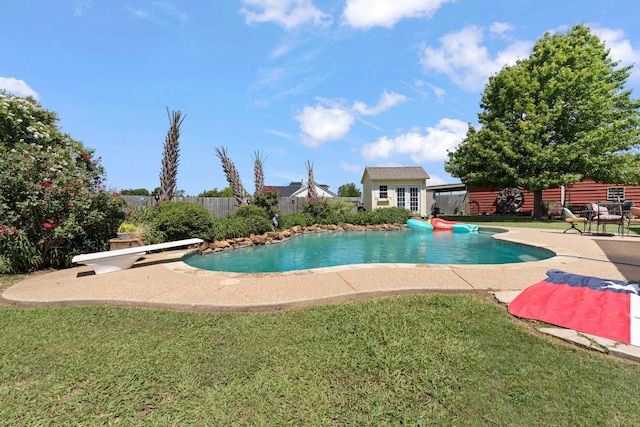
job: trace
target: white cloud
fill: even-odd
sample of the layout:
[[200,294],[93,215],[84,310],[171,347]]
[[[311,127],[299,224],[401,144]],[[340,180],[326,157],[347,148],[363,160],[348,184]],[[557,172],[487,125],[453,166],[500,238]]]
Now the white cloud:
[[342,160],[339,163],[342,170],[343,170],[354,173],[362,173],[363,169],[362,165],[356,164],[350,164]]
[[496,34],[500,35],[504,35],[505,33],[513,30],[513,26],[511,24],[499,22],[494,22],[490,27],[490,32]]
[[25,81],[17,79],[10,77],[0,77],[0,89],[4,89],[9,93],[18,96],[22,97],[26,97],[30,96],[35,99],[39,99],[39,95],[32,88],[27,85]]
[[283,139],[294,140],[296,139],[296,137],[292,135],[285,132],[280,131],[273,129],[264,129],[264,132],[283,138]]
[[342,139],[350,130],[356,118],[367,126],[380,130],[376,125],[361,119],[358,115],[366,116],[377,115],[408,100],[404,95],[384,91],[381,96],[376,106],[371,107],[360,101],[355,101],[352,108],[345,107],[345,101],[340,99],[337,100],[319,97],[315,99],[319,102],[315,107],[305,106],[302,112],[294,118],[298,121],[303,134],[303,141],[306,146],[317,147],[326,142]]
[[430,174],[430,178],[427,181],[427,185],[430,186],[438,185],[442,185],[450,183],[451,179],[450,177],[448,180],[439,176]]
[[332,22],[330,15],[324,13],[313,4],[311,0],[242,0],[243,6],[240,11],[245,16],[246,24],[273,22],[289,30],[303,25],[309,23],[322,26],[328,25]]
[[180,10],[178,8],[174,3],[167,1],[153,1],[145,8],[139,8],[127,7],[127,11],[137,18],[148,21],[161,24],[168,24],[170,20],[172,22],[178,21],[184,23],[186,23],[189,19],[188,15]]
[[454,150],[466,135],[468,124],[459,120],[443,118],[439,121],[435,127],[427,127],[425,135],[417,130],[392,138],[382,137],[373,143],[367,144],[362,148],[361,153],[366,159],[387,158],[394,154],[409,154],[412,160],[418,163],[433,161],[441,161],[447,159],[447,153]]
[[396,0],[392,1],[386,0],[347,0],[343,15],[343,19],[346,24],[356,28],[367,29],[376,26],[391,28],[399,21],[406,18],[429,18],[444,4],[452,0]]
[[359,101],[355,101],[353,105],[353,110],[359,113],[359,114],[367,116],[372,115],[376,115],[405,102],[409,99],[406,96],[390,92],[384,91],[377,105],[373,107],[369,107],[364,103]]
[[300,114],[294,118],[298,121],[303,134],[303,141],[305,145],[312,147],[317,147],[326,142],[338,140],[344,137],[349,131],[354,121],[354,117],[348,110],[338,107],[334,107],[326,108],[319,104],[314,107],[306,106]]
[[427,85],[429,86],[436,96],[439,101],[442,101],[446,92],[445,89],[441,88],[431,84]]
[[75,5],[74,12],[74,16],[78,17],[82,17],[84,14],[90,7],[93,2],[93,0],[76,0]]
[[189,18],[187,14],[181,11],[174,3],[167,1],[154,1],[152,4],[158,11],[167,16],[175,19],[182,22],[186,22]]
[[422,53],[421,63],[426,71],[434,71],[447,74],[452,81],[466,90],[473,91],[481,90],[487,82],[489,76],[499,71],[503,66],[514,64],[518,58],[525,58],[529,56],[533,43],[526,41],[514,41],[492,58],[487,48],[482,45],[484,34],[482,29],[476,26],[467,26],[460,31],[447,34],[440,38],[441,48],[425,47]]
[[[414,92],[418,94],[422,97],[426,99],[430,98],[430,94],[429,93],[425,88],[425,84],[422,80],[416,79],[414,79],[412,83],[407,82],[402,80],[400,80],[400,82],[408,87]],[[443,96],[444,94],[444,90],[442,94]]]
[[[605,42],[606,47],[610,50],[610,55],[613,60],[618,61],[624,66],[633,64],[640,65],[640,49],[634,49],[629,39],[626,35],[623,30],[619,30],[600,27],[591,27],[592,32]],[[635,66],[632,70],[632,76],[636,78],[640,78],[640,72]]]

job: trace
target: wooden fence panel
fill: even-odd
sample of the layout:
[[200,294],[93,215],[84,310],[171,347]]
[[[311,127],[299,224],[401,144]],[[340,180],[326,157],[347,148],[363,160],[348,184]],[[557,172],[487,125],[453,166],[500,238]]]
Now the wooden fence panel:
[[[234,198],[198,197],[175,197],[172,201],[182,201],[200,204],[209,210],[214,216],[223,217],[227,216],[233,213],[238,207]],[[303,204],[307,202],[309,198],[303,197],[281,197],[278,204],[278,208],[282,215],[303,212]],[[135,208],[142,207],[151,207],[157,203],[152,196],[123,196],[123,198],[130,206]],[[354,210],[359,202],[359,198],[338,198],[353,202],[354,206]]]
[[439,209],[439,213],[447,215],[464,214],[469,213],[468,195],[465,191],[464,193],[452,194],[440,194],[436,193],[434,196],[435,200],[435,206]]

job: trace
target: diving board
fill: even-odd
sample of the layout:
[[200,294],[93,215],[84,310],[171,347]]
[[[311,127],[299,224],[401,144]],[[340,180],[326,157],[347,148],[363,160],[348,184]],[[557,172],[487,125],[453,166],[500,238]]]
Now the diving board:
[[131,268],[134,262],[141,258],[148,252],[158,250],[174,248],[203,243],[204,241],[199,238],[191,238],[182,240],[142,246],[108,251],[77,255],[73,257],[72,262],[75,263],[91,266],[96,274],[101,274],[118,271]]

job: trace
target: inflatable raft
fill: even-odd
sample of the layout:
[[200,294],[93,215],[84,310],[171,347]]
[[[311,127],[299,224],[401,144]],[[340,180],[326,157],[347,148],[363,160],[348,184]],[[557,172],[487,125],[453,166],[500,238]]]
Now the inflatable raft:
[[464,232],[466,233],[471,232],[477,232],[479,227],[475,224],[471,224],[459,222],[449,221],[437,217],[426,221],[411,219],[407,220],[407,226],[412,229],[416,230],[431,231],[441,231]]

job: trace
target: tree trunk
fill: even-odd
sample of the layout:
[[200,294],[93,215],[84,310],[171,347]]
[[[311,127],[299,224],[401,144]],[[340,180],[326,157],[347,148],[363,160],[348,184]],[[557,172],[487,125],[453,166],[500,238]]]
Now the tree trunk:
[[160,189],[159,193],[161,201],[171,201],[175,194],[177,187],[177,171],[179,160],[179,147],[180,127],[184,119],[182,115],[181,111],[172,111],[170,114],[167,106],[167,113],[169,117],[170,127],[165,140],[160,177]]
[[535,219],[542,219],[545,213],[543,204],[542,199],[542,190],[534,190],[533,193],[534,198],[533,202],[534,206],[533,217]]

